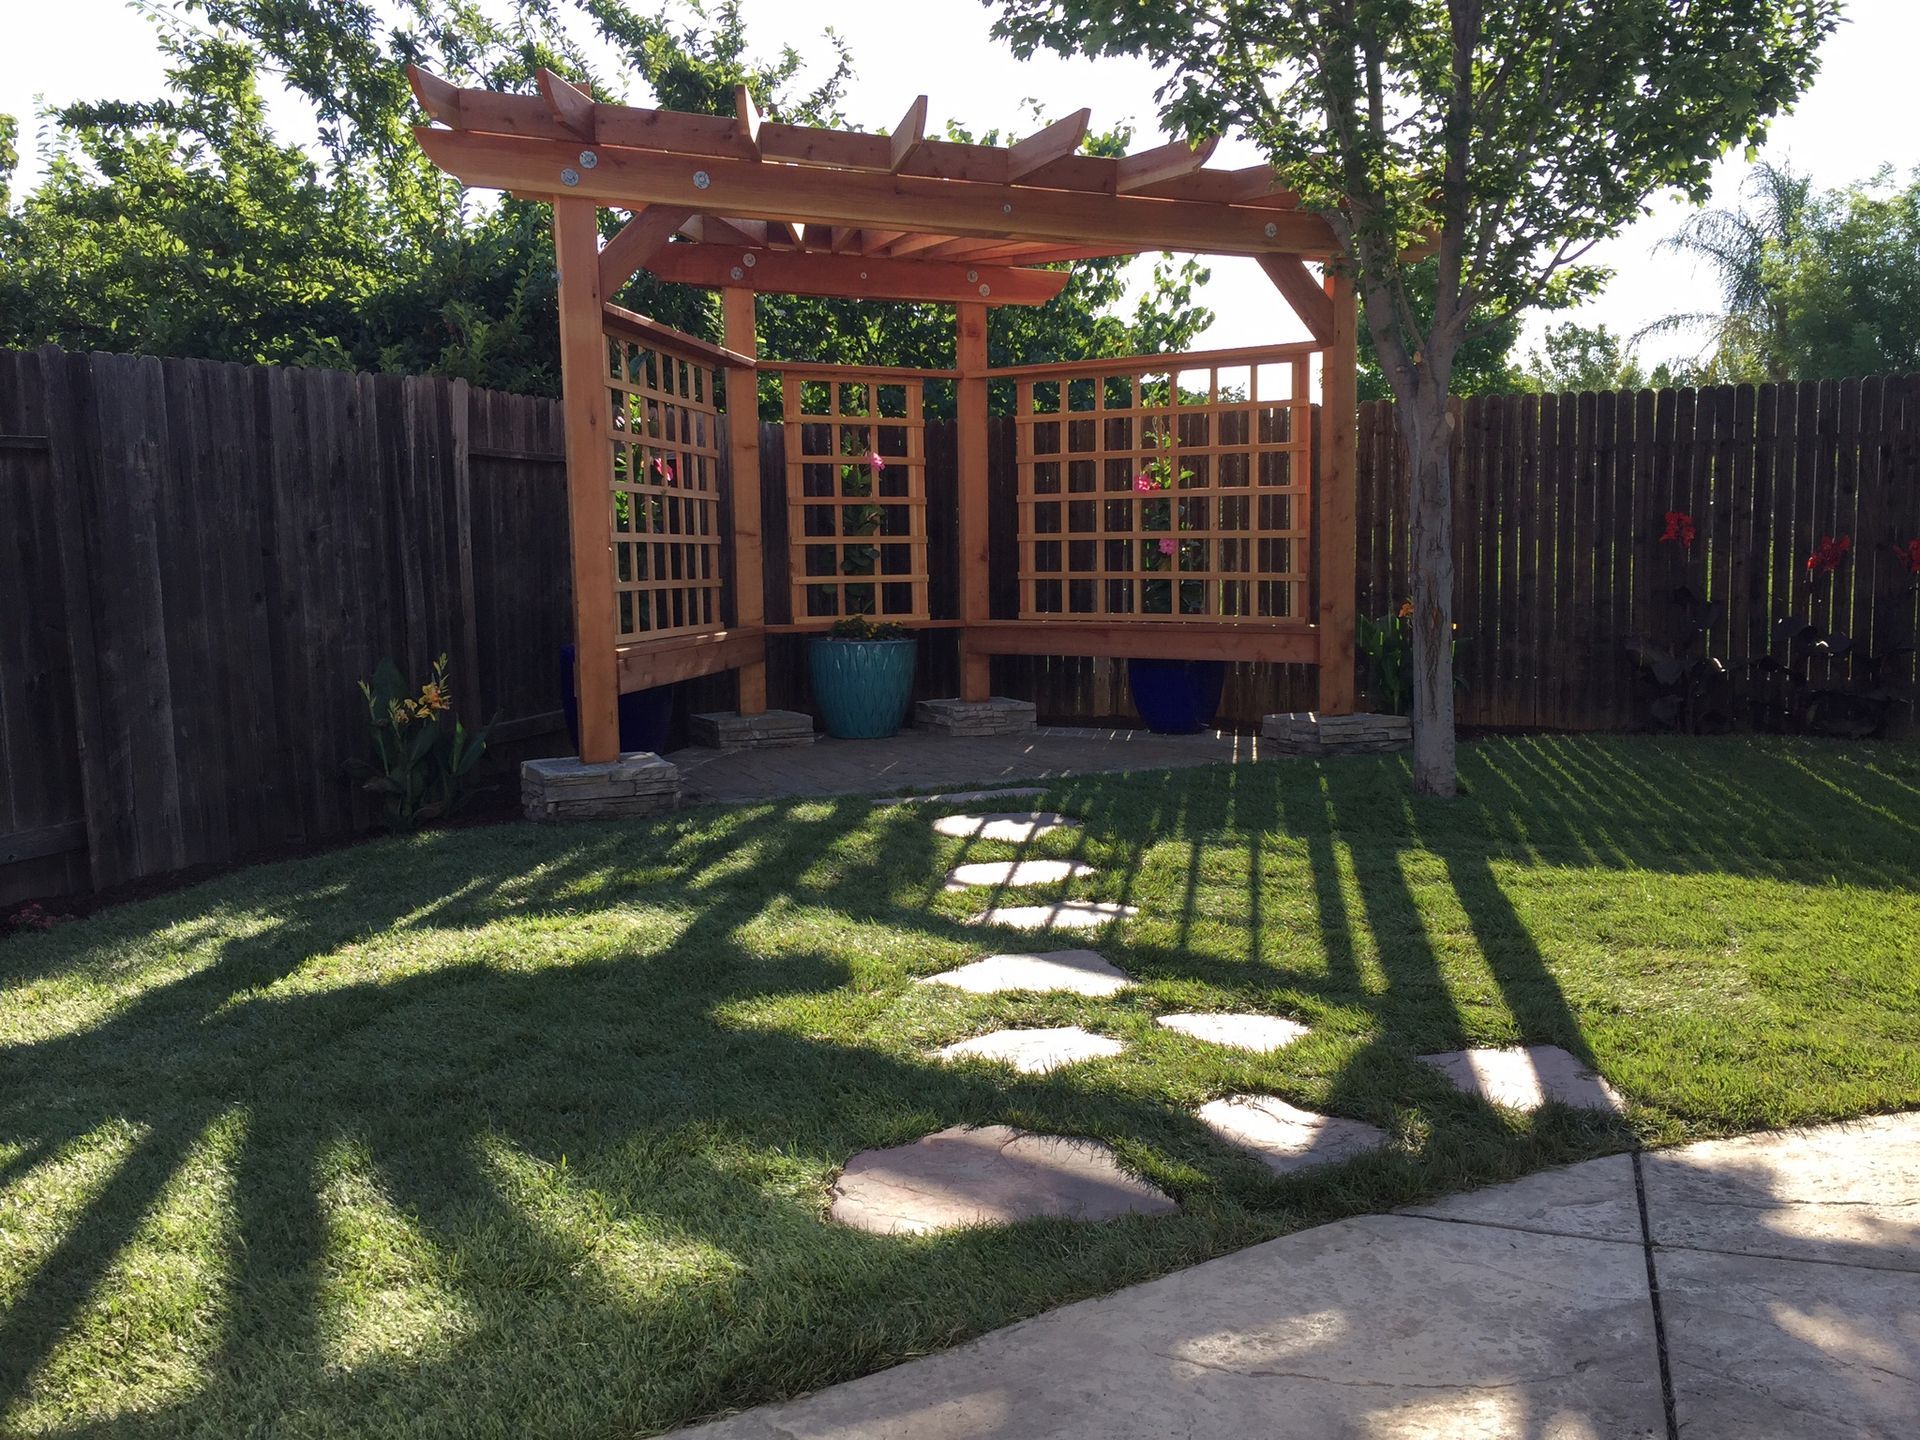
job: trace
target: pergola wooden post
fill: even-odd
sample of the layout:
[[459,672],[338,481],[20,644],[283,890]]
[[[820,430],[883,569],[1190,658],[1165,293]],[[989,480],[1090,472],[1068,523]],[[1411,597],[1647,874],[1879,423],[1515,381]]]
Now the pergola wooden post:
[[608,368],[599,267],[597,205],[587,199],[557,198],[553,201],[569,518],[580,758],[590,764],[615,760],[620,753],[610,500],[606,479],[610,443],[604,380]]
[[1318,504],[1319,509],[1318,706],[1321,714],[1351,715],[1355,706],[1356,532],[1357,448],[1357,314],[1355,293],[1349,276],[1329,265],[1323,284],[1330,307],[1328,348],[1323,356],[1321,416],[1324,436]]
[[962,667],[961,699],[981,702],[991,697],[990,656],[971,642],[969,628],[984,625],[990,618],[989,596],[988,473],[988,401],[986,307],[976,302],[956,305],[956,443],[958,482],[958,525],[962,630],[960,639]]
[[[734,366],[726,370],[734,566],[733,625],[744,632],[759,632],[764,624],[764,606],[757,371]],[[725,348],[747,358],[757,358],[756,292],[738,285],[723,288],[723,343]],[[740,715],[758,715],[766,710],[766,669],[763,642],[761,657],[741,665],[737,673],[737,705]]]
[[[766,636],[818,633],[849,612],[958,632],[962,701],[989,701],[993,655],[1200,658],[1318,666],[1322,713],[1349,715],[1355,703],[1356,312],[1351,282],[1327,265],[1340,251],[1331,227],[1262,167],[1209,170],[1212,145],[1168,144],[1123,157],[1080,154],[1089,119],[1083,110],[1005,147],[929,139],[923,96],[889,135],[813,129],[763,118],[742,92],[731,116],[605,104],[544,69],[536,96],[459,88],[415,68],[409,78],[431,124],[414,131],[425,154],[461,180],[554,205],[582,759],[616,757],[618,694],[733,669],[750,744],[810,737],[807,716],[767,715]],[[988,307],[1047,303],[1069,283],[1063,262],[1160,251],[1249,256],[1259,263],[1314,338],[1255,349],[988,368]],[[759,292],[954,305],[956,356],[952,371],[760,360],[754,328]],[[924,385],[953,381],[957,427],[957,605],[935,614]],[[989,385],[1016,391],[1017,607],[996,618],[990,601]],[[723,291],[724,345],[716,346],[605,303],[638,270]],[[781,373],[788,419],[784,556],[764,552],[757,387],[766,371]],[[1306,371],[1321,356],[1318,479],[1313,478]],[[786,569],[785,620],[764,613],[767,559]],[[602,204],[632,214],[602,251],[595,218]],[[1267,389],[1267,371],[1291,376],[1285,394]]]

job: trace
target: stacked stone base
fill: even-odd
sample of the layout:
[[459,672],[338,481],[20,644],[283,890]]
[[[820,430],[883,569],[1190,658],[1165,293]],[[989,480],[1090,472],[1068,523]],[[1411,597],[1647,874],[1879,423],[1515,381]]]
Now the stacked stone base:
[[1411,722],[1409,717],[1366,713],[1343,715],[1323,715],[1316,712],[1295,712],[1265,716],[1260,732],[1268,750],[1274,753],[1316,757],[1383,753],[1407,749],[1411,743]]
[[696,745],[727,750],[792,747],[812,744],[816,738],[812,718],[804,714],[782,710],[769,710],[753,715],[743,715],[733,712],[716,712],[691,715],[690,720],[691,737]]
[[521,768],[522,809],[531,821],[623,818],[651,815],[676,808],[680,798],[679,768],[652,752],[631,752],[612,762],[590,764],[571,757],[526,761]]
[[918,728],[949,736],[970,737],[1018,734],[1032,731],[1036,725],[1036,708],[1034,704],[1003,697],[994,697],[984,701],[971,701],[954,698],[920,701],[916,707],[915,723]]

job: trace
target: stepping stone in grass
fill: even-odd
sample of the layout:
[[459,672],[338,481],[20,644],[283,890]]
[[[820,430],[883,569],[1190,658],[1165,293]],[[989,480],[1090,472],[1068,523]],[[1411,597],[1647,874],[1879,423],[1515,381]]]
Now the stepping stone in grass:
[[1032,1134],[998,1126],[952,1127],[905,1146],[859,1152],[850,1160],[832,1190],[831,1218],[838,1223],[878,1233],[923,1234],[971,1224],[1005,1224],[1039,1216],[1101,1221],[1125,1214],[1176,1214],[1179,1205],[1161,1191],[1122,1170],[1107,1147],[1090,1141]]
[[1505,1049],[1480,1048],[1420,1057],[1422,1062],[1440,1071],[1460,1090],[1494,1104],[1531,1112],[1552,1100],[1574,1107],[1624,1114],[1625,1100],[1599,1075],[1582,1065],[1573,1055],[1556,1045]]
[[1202,1106],[1196,1114],[1202,1124],[1226,1141],[1251,1153],[1275,1173],[1283,1175],[1314,1167],[1338,1163],[1383,1146],[1387,1140],[1385,1132],[1364,1122],[1302,1110],[1272,1096],[1247,1094],[1222,1098]]
[[1023,1073],[1042,1073],[1076,1062],[1119,1055],[1126,1047],[1122,1042],[1075,1026],[1002,1030],[961,1041],[941,1048],[937,1053],[943,1059],[982,1058],[1004,1061]]
[[1058,901],[1049,904],[1003,907],[995,907],[969,918],[967,923],[977,925],[996,925],[1022,929],[1093,928],[1132,917],[1138,913],[1136,907],[1109,902]]
[[1066,991],[1091,996],[1108,996],[1134,984],[1128,976],[1096,952],[1082,949],[1032,954],[1004,954],[988,956],[955,969],[919,979],[918,983],[947,985],[975,994],[1027,991]]
[[933,821],[933,829],[943,836],[1010,842],[1023,842],[1061,830],[1078,828],[1079,822],[1067,816],[1053,812],[1002,812],[998,813],[948,815]]
[[1024,860],[973,863],[960,865],[948,874],[946,888],[949,892],[962,891],[970,887],[1024,887],[1089,876],[1097,873],[1094,867],[1080,862],[1060,860]]
[[1157,1017],[1158,1025],[1211,1044],[1261,1053],[1271,1053],[1310,1033],[1307,1026],[1289,1018],[1251,1013],[1187,1013]]

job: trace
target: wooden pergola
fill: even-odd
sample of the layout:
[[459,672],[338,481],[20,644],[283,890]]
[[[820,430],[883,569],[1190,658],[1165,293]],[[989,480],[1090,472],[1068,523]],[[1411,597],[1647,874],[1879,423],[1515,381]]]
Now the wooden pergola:
[[[1331,229],[1279,184],[1270,167],[1208,169],[1213,144],[1174,143],[1119,157],[1084,156],[1085,109],[1004,148],[929,139],[922,96],[888,135],[798,127],[761,117],[742,88],[732,117],[604,104],[543,69],[537,96],[463,89],[413,67],[412,88],[433,122],[414,133],[429,158],[465,183],[552,203],[556,253],[583,760],[616,757],[620,692],[735,668],[742,714],[765,709],[767,635],[822,628],[852,609],[959,633],[963,699],[986,700],[993,654],[1201,657],[1316,664],[1323,713],[1350,713],[1354,697],[1355,310],[1350,283],[1330,266],[1323,282],[1306,267],[1336,253]],[[989,369],[986,308],[1048,302],[1069,279],[1046,264],[1154,251],[1241,255],[1256,259],[1314,338],[1255,350]],[[954,305],[957,361],[951,371],[841,367],[757,357],[755,296],[763,292]],[[952,385],[957,426],[959,598],[955,613],[934,615],[928,605],[922,394],[927,385]],[[989,385],[1012,385],[1019,445],[1018,611],[995,616],[989,595]],[[787,430],[789,616],[769,620],[764,578],[757,382],[779,375]],[[609,300],[640,270],[722,292],[725,336],[718,347],[615,307]],[[603,248],[597,219],[602,205],[632,216]],[[1320,359],[1319,434],[1306,381]],[[875,456],[870,475],[848,459]]]

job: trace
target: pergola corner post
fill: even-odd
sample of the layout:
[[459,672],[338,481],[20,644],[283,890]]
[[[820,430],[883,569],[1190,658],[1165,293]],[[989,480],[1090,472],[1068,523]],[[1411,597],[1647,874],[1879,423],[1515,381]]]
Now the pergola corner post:
[[961,629],[961,700],[978,703],[992,698],[990,654],[977,648],[973,631],[990,620],[989,586],[987,308],[983,303],[963,302],[956,305],[956,431]]
[[[748,634],[759,634],[764,624],[763,536],[761,515],[758,378],[757,370],[733,366],[725,370],[733,548],[733,625]],[[730,285],[722,290],[724,347],[744,357],[757,358],[756,297],[754,290]],[[763,638],[758,644],[757,657],[737,669],[737,712],[742,716],[760,715],[766,711],[766,664]]]
[[1336,266],[1329,265],[1322,285],[1331,307],[1329,342],[1322,359],[1322,442],[1318,511],[1318,708],[1321,715],[1350,716],[1355,710],[1357,421],[1357,306],[1352,280]]
[[618,683],[611,528],[609,417],[603,381],[608,365],[603,319],[596,204],[590,199],[555,198],[552,204],[558,291],[559,328],[569,521],[580,759],[592,765],[619,758]]

